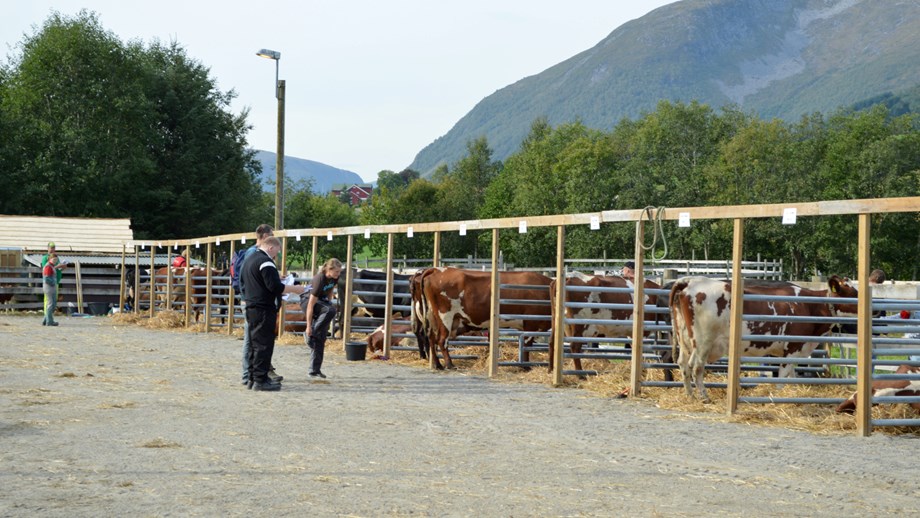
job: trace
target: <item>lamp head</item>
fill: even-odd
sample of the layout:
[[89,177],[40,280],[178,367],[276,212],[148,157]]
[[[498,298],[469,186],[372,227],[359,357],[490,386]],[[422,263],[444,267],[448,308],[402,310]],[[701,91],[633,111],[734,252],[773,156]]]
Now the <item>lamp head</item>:
[[268,49],[262,49],[256,53],[256,55],[262,57],[276,60],[280,60],[281,54],[280,52]]

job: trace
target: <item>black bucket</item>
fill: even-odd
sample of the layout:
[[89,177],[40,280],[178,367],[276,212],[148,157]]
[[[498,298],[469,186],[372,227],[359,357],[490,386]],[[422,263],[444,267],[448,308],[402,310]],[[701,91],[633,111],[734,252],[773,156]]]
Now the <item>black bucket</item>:
[[346,359],[349,361],[364,361],[366,358],[367,346],[366,342],[346,342],[345,347]]
[[103,302],[88,302],[88,308],[91,315],[98,316],[102,316],[107,314],[109,309],[109,303]]

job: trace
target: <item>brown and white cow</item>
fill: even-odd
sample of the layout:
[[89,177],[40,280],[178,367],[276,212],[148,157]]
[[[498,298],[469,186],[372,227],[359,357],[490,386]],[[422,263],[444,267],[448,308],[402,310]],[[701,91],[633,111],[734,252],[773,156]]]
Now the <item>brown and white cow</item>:
[[[872,383],[872,394],[879,397],[890,396],[920,396],[920,380],[879,380]],[[853,414],[856,409],[857,395],[855,392],[850,398],[843,402],[837,407],[836,412]],[[898,374],[920,374],[920,367],[905,364],[899,366],[895,373]],[[908,404],[920,413],[920,401]]]
[[[627,324],[567,324],[564,328],[566,337],[632,337],[632,324]],[[565,303],[633,304],[633,292],[594,292],[566,290]],[[575,272],[568,275],[566,279],[566,287],[629,288],[631,291],[634,287],[633,281],[619,276],[591,276]],[[632,320],[634,309],[585,308],[565,308],[565,319]],[[555,346],[552,335],[549,344],[549,371],[552,372]],[[553,317],[555,323],[555,304],[556,280],[553,280],[550,288]],[[645,305],[656,305],[657,296],[645,294]],[[572,341],[571,346],[572,353],[579,353],[582,348],[582,342]],[[659,285],[647,279],[644,284],[645,289],[659,289]],[[575,369],[581,370],[582,366],[580,358],[574,358]]]
[[[371,352],[382,352],[384,347],[385,332],[383,324],[374,330],[367,338],[368,350]],[[397,334],[408,334],[412,332],[412,326],[403,324],[393,324],[392,329],[391,346],[397,345],[405,338],[401,336],[394,336]],[[409,342],[415,342],[415,339],[408,339]]]
[[[676,281],[670,294],[670,303],[674,346],[680,346],[679,364],[687,393],[692,396],[691,382],[695,383],[702,399],[708,401],[704,381],[704,366],[728,355],[730,319],[731,282],[701,277],[685,277]],[[743,313],[747,315],[832,317],[843,314],[855,315],[856,304],[835,304],[832,300],[839,297],[856,298],[857,290],[844,279],[834,276],[829,279],[827,290],[812,290],[791,284],[745,286],[744,294],[814,297],[823,297],[829,299],[827,303],[777,302],[744,300]],[[741,335],[764,335],[762,340],[742,341],[741,356],[765,356],[799,358],[808,358],[817,346],[817,342],[792,342],[773,340],[769,336],[784,335],[818,337],[828,333],[832,326],[826,323],[769,321],[744,321]],[[779,372],[780,377],[794,376],[794,363],[781,365]]]
[[[423,340],[427,340],[430,355],[439,347],[445,360],[445,367],[451,370],[454,366],[447,349],[447,341],[468,331],[488,329],[491,310],[491,273],[453,268],[430,268],[415,275],[410,281],[410,291],[413,295],[413,331],[417,334],[420,349],[425,347]],[[501,290],[500,298],[518,301],[549,301],[550,278],[535,272],[499,272],[499,283],[506,284],[533,286],[533,288],[507,288]],[[500,304],[500,314],[538,316],[547,317],[539,320],[502,319],[500,325],[523,331],[547,331],[551,325],[551,307],[547,304],[515,303]],[[435,354],[434,362],[437,369],[443,368]]]

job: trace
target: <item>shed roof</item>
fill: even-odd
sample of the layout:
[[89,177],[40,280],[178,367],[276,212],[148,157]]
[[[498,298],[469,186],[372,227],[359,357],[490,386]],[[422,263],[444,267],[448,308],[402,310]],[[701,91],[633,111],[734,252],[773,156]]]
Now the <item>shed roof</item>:
[[49,242],[55,242],[58,252],[84,252],[88,253],[99,252],[120,253],[124,242],[134,240],[130,219],[72,218],[32,216],[20,216],[0,215],[0,247],[9,247],[20,248],[27,252],[32,251],[46,251]]

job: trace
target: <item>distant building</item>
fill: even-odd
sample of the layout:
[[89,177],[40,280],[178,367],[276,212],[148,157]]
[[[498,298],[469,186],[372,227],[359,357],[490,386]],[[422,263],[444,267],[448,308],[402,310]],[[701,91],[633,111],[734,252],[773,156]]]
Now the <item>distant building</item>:
[[344,194],[348,194],[351,206],[357,206],[362,204],[371,198],[373,188],[371,184],[352,184],[349,186],[345,184],[332,185],[331,194],[336,197],[340,197]]

